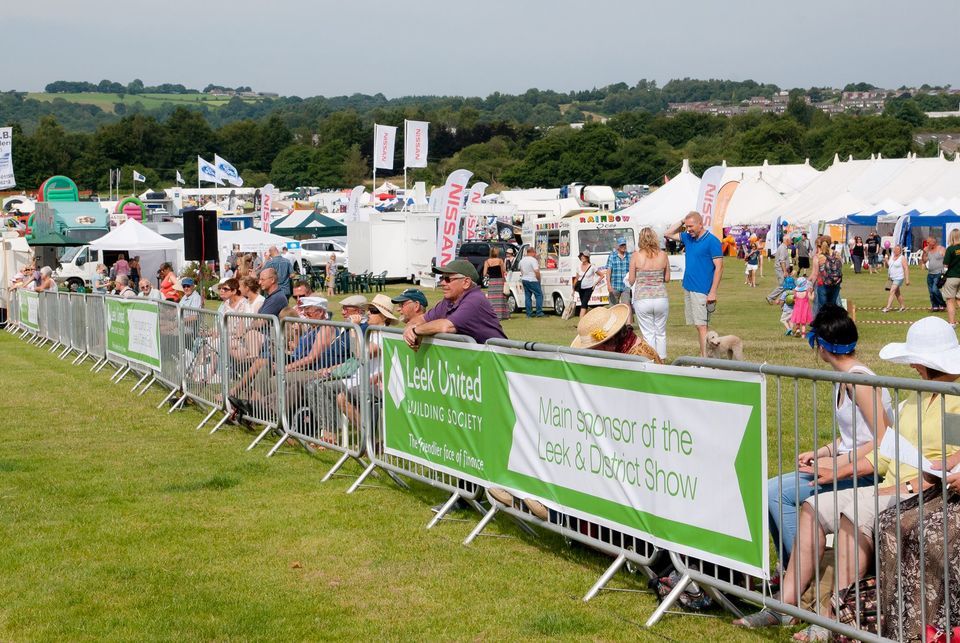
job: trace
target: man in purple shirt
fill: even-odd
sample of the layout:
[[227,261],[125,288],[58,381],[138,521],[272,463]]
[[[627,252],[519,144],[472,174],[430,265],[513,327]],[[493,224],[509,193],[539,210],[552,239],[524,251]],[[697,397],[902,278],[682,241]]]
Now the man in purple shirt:
[[492,338],[506,338],[497,315],[479,287],[480,278],[474,266],[468,260],[455,260],[434,271],[440,275],[440,285],[444,298],[430,310],[409,320],[404,331],[404,339],[413,349],[418,347],[422,337],[440,333],[455,334],[470,336],[478,343],[483,343]]

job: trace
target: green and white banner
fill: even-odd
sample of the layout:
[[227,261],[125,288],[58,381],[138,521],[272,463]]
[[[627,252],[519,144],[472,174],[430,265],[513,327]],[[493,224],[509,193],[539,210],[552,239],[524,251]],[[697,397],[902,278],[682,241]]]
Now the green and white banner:
[[688,554],[760,577],[768,574],[766,478],[765,383],[761,375],[628,362],[556,353],[540,353],[437,341],[414,352],[400,339],[384,338],[386,451],[476,483],[506,488],[519,498],[535,497],[550,508],[630,534],[676,552]]
[[114,356],[156,369],[160,368],[159,307],[156,301],[147,301],[140,299],[125,299],[105,298],[106,314],[106,349],[108,356]]
[[21,325],[34,331],[39,333],[39,303],[40,305],[39,293],[26,290],[20,289],[16,291],[19,305],[19,316]]

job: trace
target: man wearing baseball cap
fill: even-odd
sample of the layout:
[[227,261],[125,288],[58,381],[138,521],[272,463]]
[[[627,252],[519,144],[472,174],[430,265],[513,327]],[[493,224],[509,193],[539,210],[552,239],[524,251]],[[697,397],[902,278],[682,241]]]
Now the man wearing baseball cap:
[[417,316],[421,316],[426,310],[428,303],[426,296],[420,289],[406,289],[399,295],[390,301],[399,306],[399,313],[401,320],[405,323]]
[[493,337],[506,338],[498,317],[479,287],[479,275],[473,265],[467,260],[456,259],[439,268],[435,268],[434,272],[440,275],[439,280],[444,299],[425,313],[415,316],[408,320],[404,333],[404,338],[413,349],[418,347],[422,337],[443,333],[471,336],[478,343],[484,343]]

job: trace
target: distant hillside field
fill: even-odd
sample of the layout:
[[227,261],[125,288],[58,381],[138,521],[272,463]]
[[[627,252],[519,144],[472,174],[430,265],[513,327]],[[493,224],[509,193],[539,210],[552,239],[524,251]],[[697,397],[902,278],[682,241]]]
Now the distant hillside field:
[[[230,99],[225,97],[215,97],[203,94],[127,94],[121,95],[106,93],[84,92],[86,93],[29,93],[28,98],[44,101],[52,101],[58,98],[74,103],[95,105],[106,112],[113,113],[115,104],[122,103],[129,105],[140,103],[144,109],[154,109],[168,104],[179,105],[195,105],[202,104],[214,109],[227,104]],[[244,98],[244,102],[258,102],[253,98]]]

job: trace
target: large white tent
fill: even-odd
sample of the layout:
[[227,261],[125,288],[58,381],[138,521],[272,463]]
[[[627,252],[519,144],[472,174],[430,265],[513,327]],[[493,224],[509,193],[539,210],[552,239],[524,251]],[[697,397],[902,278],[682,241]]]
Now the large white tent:
[[178,268],[183,256],[183,241],[167,239],[133,219],[129,219],[104,236],[90,242],[90,247],[96,250],[125,252],[129,257],[139,256],[142,276],[149,279],[156,273],[162,263],[169,262]]
[[629,216],[633,220],[652,227],[660,232],[695,208],[701,179],[691,172],[688,160],[685,159],[679,173],[662,186],[637,202],[617,213],[622,216]]

